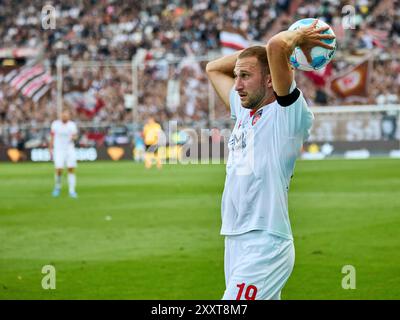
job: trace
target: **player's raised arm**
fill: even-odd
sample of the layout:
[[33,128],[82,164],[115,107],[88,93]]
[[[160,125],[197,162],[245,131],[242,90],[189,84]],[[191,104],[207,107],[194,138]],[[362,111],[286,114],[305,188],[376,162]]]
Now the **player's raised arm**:
[[320,46],[329,49],[333,49],[333,47],[320,40],[325,39],[332,39],[336,36],[320,33],[330,28],[328,27],[324,27],[316,29],[315,27],[319,20],[315,20],[313,24],[308,27],[300,28],[294,31],[284,31],[277,34],[269,40],[266,46],[273,88],[278,96],[285,96],[289,94],[289,90],[294,77],[294,73],[289,61],[289,58],[295,47],[300,47],[309,62],[311,62],[311,49],[316,46]]
[[234,84],[234,76],[233,71],[239,54],[243,51],[239,51],[235,53],[212,61],[207,64],[206,69],[207,74],[214,88],[219,96],[227,107],[229,108],[229,95],[230,91]]

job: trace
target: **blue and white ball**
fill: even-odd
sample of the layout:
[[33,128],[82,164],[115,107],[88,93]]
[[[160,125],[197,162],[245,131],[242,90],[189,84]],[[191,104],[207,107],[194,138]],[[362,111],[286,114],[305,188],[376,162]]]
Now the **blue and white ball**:
[[[297,46],[290,57],[290,62],[294,68],[305,71],[309,71],[318,70],[324,67],[331,61],[335,54],[337,45],[336,44],[336,38],[334,39],[322,39],[321,41],[333,46],[335,48],[331,50],[317,46],[311,49],[312,63],[310,64],[307,60],[302,50]],[[299,20],[290,26],[289,30],[293,31],[299,28],[310,26],[315,20],[314,18],[308,18]],[[330,28],[322,33],[324,34],[330,34],[335,35],[331,27],[322,20],[318,20],[318,22],[315,27],[316,29],[327,26]]]

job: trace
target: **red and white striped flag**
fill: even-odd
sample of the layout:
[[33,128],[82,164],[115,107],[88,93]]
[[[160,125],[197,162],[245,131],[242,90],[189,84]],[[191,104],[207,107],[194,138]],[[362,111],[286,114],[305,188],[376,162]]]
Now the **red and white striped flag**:
[[27,97],[32,98],[34,97],[33,101],[36,102],[50,89],[50,85],[53,80],[49,72],[45,70],[44,66],[41,64],[37,64],[32,66],[25,66],[21,68],[12,70],[4,77],[3,82],[7,83],[16,90],[21,92],[21,94]]
[[45,85],[42,87],[37,91],[33,94],[32,99],[36,104],[50,89],[50,85]]
[[35,77],[43,73],[44,69],[42,65],[36,65],[31,67],[25,68],[23,68],[19,74],[11,80],[10,85],[18,90],[19,90],[27,83]]
[[13,69],[13,70],[9,72],[4,76],[3,81],[3,82],[7,83],[10,83],[12,79],[14,79],[18,74],[18,70],[20,69]]
[[25,85],[21,91],[23,95],[32,98],[32,96],[44,86],[52,82],[52,78],[50,74],[46,72],[39,76],[33,79],[28,83]]
[[239,30],[231,28],[232,29],[227,29],[222,31],[220,34],[220,41],[222,48],[222,52],[224,55],[233,53],[236,51],[244,49],[248,47],[249,46],[249,42],[244,34]]

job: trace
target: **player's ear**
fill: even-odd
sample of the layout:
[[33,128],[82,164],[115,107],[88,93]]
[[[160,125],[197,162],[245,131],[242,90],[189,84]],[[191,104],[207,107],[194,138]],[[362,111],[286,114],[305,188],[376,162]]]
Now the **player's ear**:
[[267,86],[268,88],[272,88],[272,78],[270,74],[267,75],[266,83],[267,81]]

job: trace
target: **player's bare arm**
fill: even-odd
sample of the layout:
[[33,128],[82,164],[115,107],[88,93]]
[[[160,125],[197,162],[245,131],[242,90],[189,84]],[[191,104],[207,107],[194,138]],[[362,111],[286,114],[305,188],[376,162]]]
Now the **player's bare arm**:
[[212,61],[207,64],[206,69],[207,74],[214,88],[219,96],[227,107],[229,108],[229,94],[234,84],[234,76],[233,71],[238,57],[242,50],[233,54],[225,56],[221,58]]
[[314,28],[318,22],[317,19],[313,24],[308,27],[300,28],[294,31],[283,31],[272,37],[267,43],[266,47],[272,80],[272,83],[274,90],[278,96],[284,96],[289,94],[289,90],[294,77],[294,71],[289,62],[289,58],[295,47],[300,47],[309,62],[311,62],[311,49],[316,46],[320,46],[329,49],[333,49],[334,47],[325,43],[320,40],[327,39],[332,39],[336,37],[328,34],[321,34],[321,32],[328,30],[330,27]]
[[54,132],[51,131],[50,134],[49,149],[50,154],[51,158],[53,157],[52,153],[53,155],[54,138]]

